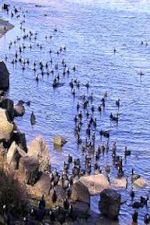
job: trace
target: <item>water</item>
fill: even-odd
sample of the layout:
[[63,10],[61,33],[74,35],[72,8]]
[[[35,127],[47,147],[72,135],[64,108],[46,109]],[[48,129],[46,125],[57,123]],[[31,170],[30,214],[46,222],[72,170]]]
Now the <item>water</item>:
[[[125,167],[125,172],[128,177],[133,166],[136,172],[149,179],[149,163],[150,155],[149,146],[150,124],[150,67],[149,63],[150,59],[150,46],[145,47],[146,41],[149,45],[150,37],[150,3],[147,1],[133,0],[121,0],[108,1],[95,0],[81,1],[73,0],[59,1],[15,0],[10,3],[16,5],[27,11],[25,27],[29,30],[38,31],[38,40],[35,42],[43,44],[44,48],[41,51],[33,41],[33,50],[27,49],[23,55],[24,58],[28,58],[33,62],[34,60],[46,62],[50,60],[50,56],[46,50],[51,49],[56,52],[60,46],[67,46],[67,51],[60,56],[52,53],[53,61],[60,63],[64,57],[68,66],[72,68],[75,64],[77,71],[72,73],[67,77],[63,78],[64,86],[59,88],[54,91],[52,87],[53,76],[48,76],[41,77],[38,86],[35,80],[35,75],[31,66],[23,72],[19,65],[13,67],[10,62],[16,51],[17,45],[10,50],[8,48],[8,43],[13,40],[18,36],[22,34],[19,28],[19,20],[13,19],[9,20],[15,25],[15,28],[6,34],[0,41],[0,54],[3,59],[6,53],[9,58],[8,66],[10,73],[10,85],[9,96],[16,102],[20,99],[26,100],[31,100],[31,107],[26,107],[26,112],[23,118],[16,119],[18,126],[21,131],[25,132],[28,143],[36,136],[40,134],[46,139],[50,149],[50,155],[52,166],[61,170],[64,161],[70,152],[75,158],[79,157],[83,159],[81,152],[77,145],[74,135],[74,123],[73,119],[76,112],[76,104],[80,95],[87,93],[84,84],[89,80],[91,87],[89,93],[94,92],[95,99],[94,104],[98,104],[106,90],[108,92],[108,96],[105,110],[100,117],[97,111],[94,116],[97,117],[98,125],[97,130],[103,129],[111,130],[110,146],[113,141],[117,141],[118,151],[119,155],[124,155],[124,147],[127,145],[132,151],[131,157],[128,158]],[[54,150],[52,138],[56,134],[60,134],[66,137],[68,141],[61,151]],[[120,224],[130,224],[132,210],[123,204],[120,217]],[[119,97],[121,99],[120,116],[118,126],[114,123],[110,123],[109,116],[110,112],[117,113],[115,102]],[[74,100],[70,91],[69,83],[72,78],[76,78],[80,80],[81,86],[76,98]],[[100,164],[103,170],[105,164],[112,164],[110,154],[100,158]],[[35,126],[31,128],[30,121],[30,116],[32,109],[37,117],[37,122]],[[92,208],[97,212],[97,196],[92,203]],[[140,211],[140,224],[143,224],[143,217],[145,209]],[[97,145],[101,143],[99,135],[96,135],[96,141]],[[45,35],[53,35],[52,39],[45,40]],[[59,28],[57,34],[53,31],[55,27]],[[113,48],[117,48],[117,53],[113,54]],[[35,7],[35,4],[40,4],[44,7]],[[144,72],[144,76],[140,77],[139,72]],[[4,18],[8,18],[6,14],[1,13]],[[112,169],[112,175],[114,176],[116,171]],[[125,192],[124,198],[129,198]],[[30,42],[26,41],[26,45],[29,46]],[[140,45],[142,40],[145,45]],[[146,194],[145,190],[142,190],[143,193]],[[59,72],[61,75],[62,69]],[[84,131],[82,135],[84,138]]]

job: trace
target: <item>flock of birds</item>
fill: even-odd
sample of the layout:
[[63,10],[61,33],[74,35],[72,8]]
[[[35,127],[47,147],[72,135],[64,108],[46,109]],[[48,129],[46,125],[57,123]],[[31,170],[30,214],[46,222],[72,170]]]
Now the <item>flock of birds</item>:
[[[51,77],[53,89],[60,88],[66,85],[64,77],[67,77],[69,81],[70,93],[75,100],[76,104],[76,115],[74,115],[74,133],[78,147],[81,151],[84,160],[83,161],[79,158],[75,159],[69,154],[65,161],[61,172],[50,169],[51,190],[50,188],[52,202],[57,203],[57,194],[54,188],[58,185],[61,185],[66,192],[66,198],[64,202],[64,208],[69,214],[64,213],[61,224],[64,222],[67,215],[71,216],[72,211],[72,207],[70,203],[71,189],[74,181],[85,175],[105,173],[110,183],[112,168],[115,172],[117,177],[120,178],[126,176],[125,171],[126,161],[127,157],[131,155],[131,151],[126,146],[121,157],[118,151],[116,142],[110,147],[111,130],[100,129],[99,118],[103,116],[107,104],[108,94],[107,92],[104,93],[100,100],[98,105],[95,104],[95,97],[91,90],[91,86],[89,82],[82,84],[78,78],[75,77],[78,70],[74,65],[71,69],[65,60],[65,55],[67,51],[66,46],[60,46],[57,50],[47,49],[49,57],[48,57],[47,61],[42,60],[42,56],[39,62],[36,58],[34,62],[30,57],[25,57],[26,50],[30,50],[39,49],[39,52],[43,50],[44,46],[40,42],[38,32],[34,32],[25,28],[26,20],[26,13],[22,11],[22,9],[15,7],[9,7],[5,9],[11,18],[15,18],[20,20],[20,24],[21,36],[16,38],[16,40],[10,42],[8,48],[10,50],[14,48],[14,53],[10,60],[9,53],[5,57],[5,63],[11,63],[14,67],[18,66],[23,71],[30,69],[33,74],[33,82],[42,82],[42,78],[45,76]],[[135,197],[135,193],[133,189],[132,182],[138,176],[132,168],[131,177],[131,182],[129,194],[131,198],[131,207],[135,209],[132,215],[133,222],[138,222],[138,209],[145,207],[148,209],[148,204],[149,196],[141,196],[138,201],[134,201]],[[121,100],[117,98],[113,105],[118,113],[110,113],[109,118],[111,123],[114,123],[118,126],[121,114],[119,112],[121,105]],[[39,219],[43,218],[45,214],[45,201],[43,196],[38,207],[40,211],[36,212],[32,209],[30,213],[30,217],[35,217]],[[106,164],[103,169],[100,165],[100,160],[103,160],[103,156],[111,153],[112,159],[112,165]],[[44,37],[45,41],[50,41],[56,36],[59,31],[55,27],[51,34]],[[56,207],[55,209],[49,211],[50,220],[53,221],[59,216],[55,216]],[[37,119],[33,111],[30,118],[31,125],[35,125]],[[144,217],[144,224],[150,224],[150,217],[147,212]],[[80,87],[84,88],[84,94],[80,96]],[[33,224],[26,218],[24,218],[25,224]],[[118,51],[114,48],[113,52],[114,54]],[[32,104],[29,100],[28,105]],[[60,206],[56,209],[60,210]],[[128,181],[127,183],[127,189],[128,187]]]

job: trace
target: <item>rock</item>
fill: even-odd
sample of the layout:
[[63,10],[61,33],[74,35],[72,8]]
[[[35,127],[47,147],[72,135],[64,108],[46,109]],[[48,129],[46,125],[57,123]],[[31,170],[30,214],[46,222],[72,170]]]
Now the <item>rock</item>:
[[21,157],[25,157],[26,155],[26,153],[20,148],[19,147],[15,142],[13,142],[8,150],[7,155],[7,162],[10,167],[10,168],[15,170],[18,169],[19,165],[19,161]]
[[0,148],[0,159],[4,159],[6,155],[6,151],[1,143]]
[[16,130],[15,130],[12,135],[11,139],[12,143],[14,140],[18,146],[26,152],[27,152],[28,148],[27,150],[26,139],[25,134],[20,132]]
[[90,209],[89,204],[84,202],[78,201],[77,202],[71,203],[73,207],[73,216],[76,217],[83,218],[87,218],[88,215],[89,217],[89,213]]
[[4,140],[8,141],[9,140],[13,130],[13,124],[9,122],[8,122],[6,114],[6,110],[0,108],[0,140],[4,139]]
[[10,147],[7,153],[7,162],[11,169],[16,170],[18,167],[19,160],[20,156],[17,150],[17,147],[15,142],[13,142]]
[[[51,202],[52,206],[56,205],[59,206],[63,207],[63,203],[66,198],[66,193],[64,189],[59,185],[57,185],[56,184],[55,189],[57,195],[57,199],[55,203]],[[52,199],[53,192],[53,188],[50,192],[50,199]]]
[[20,117],[24,115],[25,113],[25,108],[23,104],[17,103],[14,107],[14,116],[16,117]]
[[2,62],[4,61],[0,62],[0,89],[5,90],[7,90],[9,87],[9,73],[7,68],[4,62]]
[[25,183],[30,185],[34,185],[37,181],[39,178],[39,165],[38,161],[34,158],[27,156],[23,157],[22,156],[19,162],[19,170],[22,175],[24,178]]
[[107,217],[111,219],[117,219],[119,213],[121,202],[121,196],[116,190],[110,189],[104,189],[100,194],[99,208],[102,214]]
[[90,205],[90,195],[87,187],[79,181],[75,183],[74,183],[72,187],[71,201],[72,200],[74,202],[79,201],[84,202]]
[[109,188],[109,183],[106,177],[102,174],[97,174],[99,175],[94,175],[84,176],[80,178],[80,181],[88,188],[90,195],[95,195],[99,193],[104,190],[104,189]]
[[143,188],[148,185],[148,181],[141,177],[137,179],[132,183],[137,187],[140,188]]
[[67,142],[66,139],[59,135],[58,135],[54,137],[53,141],[54,145],[56,148],[60,148]]
[[40,177],[38,181],[35,183],[34,188],[35,189],[38,196],[39,197],[40,197],[44,194],[45,195],[49,195],[51,182],[50,183],[50,178],[48,174],[43,173]]
[[126,188],[127,186],[127,178],[124,177],[122,178],[119,179],[119,178],[114,179],[111,183],[111,187],[114,188]]
[[12,122],[14,118],[14,105],[13,101],[7,98],[4,98],[0,103],[0,107],[4,109],[6,109],[7,114],[6,115],[8,120]]
[[49,157],[49,151],[48,146],[43,138],[44,137],[39,136],[35,138],[31,143],[28,149],[28,155],[33,157],[34,158],[39,161],[39,171],[45,172],[43,171],[49,171],[50,162]]

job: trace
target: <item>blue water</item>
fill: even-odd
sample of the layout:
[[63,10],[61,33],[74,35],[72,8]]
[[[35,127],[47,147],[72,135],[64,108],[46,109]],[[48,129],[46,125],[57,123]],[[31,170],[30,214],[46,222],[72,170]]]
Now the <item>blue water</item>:
[[[10,62],[18,47],[18,43],[9,50],[8,44],[22,34],[19,28],[19,23],[22,19],[11,18],[7,15],[1,12],[3,18],[9,19],[11,23],[15,25],[15,28],[7,33],[0,41],[0,50],[1,60],[7,54],[9,59],[7,63],[10,73],[10,84],[9,96],[16,102],[20,99],[31,101],[31,107],[26,107],[26,114],[21,118],[16,119],[18,126],[21,131],[25,132],[28,143],[36,136],[40,133],[46,140],[50,149],[50,155],[52,166],[61,170],[64,161],[70,152],[75,158],[79,157],[83,160],[83,156],[77,145],[74,135],[74,123],[73,119],[76,112],[76,103],[80,100],[79,96],[87,94],[84,85],[88,80],[91,86],[89,93],[94,93],[94,105],[98,105],[104,93],[107,91],[108,95],[105,110],[100,117],[98,112],[94,113],[98,123],[97,130],[103,129],[111,131],[110,146],[115,140],[117,143],[119,155],[124,156],[124,147],[127,146],[133,151],[125,165],[125,172],[128,177],[133,167],[137,173],[148,179],[150,176],[149,170],[150,150],[149,144],[150,132],[150,30],[150,3],[147,1],[134,0],[122,1],[117,0],[111,1],[92,0],[70,1],[39,1],[15,0],[10,3],[22,8],[22,11],[26,11],[26,29],[34,32],[38,31],[38,40],[31,42],[33,46],[31,51],[28,47],[23,54],[23,58],[29,58],[33,64],[34,60],[46,62],[51,59],[48,51],[50,48],[55,52],[62,46],[66,46],[68,50],[59,56],[53,53],[52,54],[53,61],[60,64],[63,57],[71,69],[75,65],[77,69],[76,72],[71,71],[69,77],[62,78],[65,85],[59,88],[54,91],[52,87],[53,75],[41,77],[38,86],[35,80],[35,75],[31,65],[23,72],[19,64],[13,67]],[[61,151],[53,149],[53,138],[56,133],[65,136],[68,141]],[[81,86],[75,99],[73,98],[70,90],[69,83],[72,78],[76,78],[80,80]],[[119,98],[121,99],[120,113],[118,126],[114,123],[110,123],[109,114],[118,112],[114,102]],[[121,212],[120,221],[120,225],[127,224],[131,219],[132,209],[128,214],[128,208],[124,205]],[[100,164],[103,171],[106,164],[112,165],[111,153],[100,158]],[[30,117],[31,111],[34,111],[37,119],[37,123],[33,128],[30,124]],[[143,216],[145,212],[143,209],[140,213],[140,224],[143,224]],[[97,145],[101,143],[99,135],[97,133],[96,140]],[[42,51],[37,47],[37,42],[43,45]],[[45,40],[45,36],[53,35],[52,39]],[[92,205],[96,212],[97,200]],[[35,7],[35,3],[40,3],[43,7]],[[25,40],[25,45],[29,46],[30,42]],[[116,54],[112,53],[115,47],[117,51]],[[145,74],[140,77],[139,73],[141,71]],[[57,27],[58,31],[56,34],[53,30]],[[115,170],[112,169],[112,175],[115,175]],[[62,72],[62,68],[60,67],[60,76]],[[84,130],[82,136],[84,139]],[[124,198],[128,198],[127,194]]]

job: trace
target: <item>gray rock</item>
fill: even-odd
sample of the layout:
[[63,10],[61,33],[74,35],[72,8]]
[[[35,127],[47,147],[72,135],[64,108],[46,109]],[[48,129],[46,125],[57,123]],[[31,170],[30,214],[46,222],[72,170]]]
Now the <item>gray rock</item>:
[[116,190],[110,189],[106,189],[102,191],[100,195],[99,208],[102,214],[107,217],[111,219],[117,219],[117,216],[118,218],[121,202],[121,196]]
[[7,68],[4,62],[2,62],[4,61],[0,62],[0,89],[5,90],[7,90],[9,87],[9,73]]
[[79,181],[75,183],[74,183],[72,187],[71,201],[72,200],[74,202],[78,201],[86,203],[90,205],[90,195],[87,187]]
[[37,181],[39,178],[39,165],[38,161],[34,158],[33,157],[25,156],[26,157],[21,157],[21,158],[19,162],[19,170],[22,175],[24,178],[25,183],[30,185],[34,185]]
[[38,160],[39,164],[39,171],[43,172],[48,171],[49,171],[50,162],[49,157],[50,159],[49,155],[49,151],[48,146],[43,138],[44,137],[39,136],[37,137],[33,140],[28,148],[28,155],[33,157],[34,159]]

